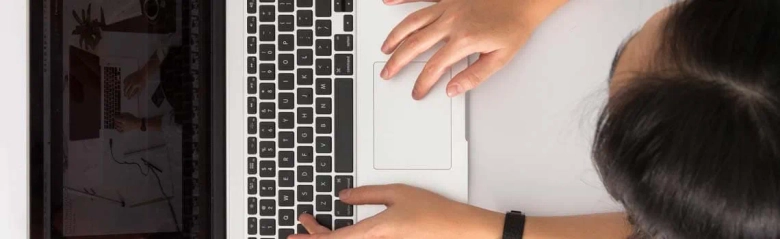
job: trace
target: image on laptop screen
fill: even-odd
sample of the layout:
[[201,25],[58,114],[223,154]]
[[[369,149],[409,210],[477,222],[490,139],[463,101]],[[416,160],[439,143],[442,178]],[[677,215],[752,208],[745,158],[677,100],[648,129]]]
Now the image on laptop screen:
[[32,67],[41,73],[31,75],[32,105],[31,206],[31,238],[211,238],[219,234],[221,205],[220,168],[224,160],[212,155],[218,155],[220,128],[211,120],[220,115],[218,103],[219,82],[212,75],[218,74],[213,59],[215,43],[212,38],[215,24],[211,19],[214,7],[208,0],[36,0],[31,5],[31,49]]

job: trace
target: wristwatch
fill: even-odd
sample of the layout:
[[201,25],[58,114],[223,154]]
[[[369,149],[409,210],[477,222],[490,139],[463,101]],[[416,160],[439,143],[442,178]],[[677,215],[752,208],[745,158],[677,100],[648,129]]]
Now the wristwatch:
[[141,121],[140,131],[145,132],[147,129],[146,123],[146,119],[144,118],[142,118]]
[[506,214],[504,226],[502,239],[522,239],[524,231],[525,223],[525,216],[522,212],[518,211],[511,211]]

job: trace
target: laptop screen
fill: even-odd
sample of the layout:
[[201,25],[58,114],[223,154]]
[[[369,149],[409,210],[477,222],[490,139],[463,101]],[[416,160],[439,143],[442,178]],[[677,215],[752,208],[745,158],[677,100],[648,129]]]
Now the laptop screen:
[[205,0],[33,0],[31,4],[31,80],[31,111],[30,238],[224,238],[224,58],[224,2]]

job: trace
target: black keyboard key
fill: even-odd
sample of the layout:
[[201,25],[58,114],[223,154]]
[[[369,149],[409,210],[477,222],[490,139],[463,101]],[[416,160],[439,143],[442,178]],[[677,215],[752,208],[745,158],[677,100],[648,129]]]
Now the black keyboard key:
[[330,76],[332,73],[332,60],[330,59],[317,59],[316,62],[316,73],[317,75]]
[[316,168],[316,172],[321,173],[328,173],[332,171],[332,158],[329,156],[318,156],[317,155],[315,164]]
[[275,25],[260,25],[259,30],[259,40],[262,41],[275,41],[276,38]]
[[315,32],[316,36],[331,36],[332,34],[332,22],[329,20],[316,20],[315,25]]
[[278,23],[278,28],[280,32],[290,32],[294,31],[295,25],[294,27],[295,22],[294,24],[295,17],[291,15],[280,15],[279,18],[277,25]]
[[314,132],[313,133],[313,128],[309,127],[299,127],[297,131],[297,142],[300,144],[308,144],[313,142]]
[[346,204],[339,200],[334,201],[334,215],[338,217],[349,217],[353,216],[353,206],[351,205]]
[[340,34],[336,34],[334,38],[334,49],[337,51],[352,51],[354,47],[353,44],[353,35]]
[[[297,215],[299,219],[300,215],[304,214],[314,215],[314,209],[313,205],[309,204],[298,204],[297,209]],[[312,200],[313,202],[313,199]]]
[[314,174],[313,170],[314,171],[312,166],[299,166],[297,170],[298,176],[297,181],[300,182],[308,183],[309,182],[313,182],[314,178],[313,174]]
[[295,192],[292,190],[280,190],[279,193],[279,206],[286,207],[290,207],[294,206],[295,202]]
[[254,215],[258,213],[258,208],[257,210],[258,205],[258,201],[256,197],[251,197],[249,198],[248,199],[248,212],[250,215]]
[[283,35],[279,35],[278,47],[279,51],[293,51],[295,45],[294,40],[295,42],[295,36],[287,34],[281,34]]
[[313,5],[313,0],[299,0],[295,2],[297,2],[297,6],[300,7],[312,7]]
[[247,72],[250,74],[256,74],[257,72],[257,58],[255,57],[248,57],[247,60]]
[[247,123],[248,129],[248,134],[257,134],[257,132],[258,122],[256,117],[249,117]]
[[279,89],[282,90],[293,90],[294,88],[294,81],[295,77],[294,74],[290,73],[280,73],[279,76]]
[[260,69],[259,76],[260,80],[275,80],[275,74],[276,69],[275,64],[260,64]]
[[294,101],[295,97],[293,93],[279,93],[279,109],[287,109],[289,110],[294,109],[295,103],[294,105]]
[[336,79],[335,83],[334,106],[334,136],[335,140],[334,155],[334,168],[336,172],[344,173],[353,172],[354,159],[353,144],[353,87],[352,79]]
[[279,148],[292,148],[294,147],[295,137],[293,132],[280,132],[279,135]]
[[259,47],[260,50],[259,55],[261,61],[274,61],[275,59],[276,52],[275,47],[275,45],[269,44],[261,44]]
[[351,176],[336,176],[334,185],[335,191],[335,196],[338,197],[341,191],[345,189],[348,189],[353,188],[353,177]]
[[271,141],[261,141],[260,144],[260,157],[263,158],[274,158],[276,149],[275,148],[275,142]]
[[332,138],[330,137],[317,137],[316,140],[316,152],[319,153],[331,153],[332,151]]
[[292,54],[280,54],[279,57],[279,63],[278,61],[279,66],[279,70],[292,71],[295,67],[295,56]]
[[316,101],[316,113],[319,114],[331,114],[332,110],[332,100],[329,98],[317,98]]
[[276,108],[275,103],[271,102],[262,102],[264,103],[260,103],[260,107],[259,112],[260,119],[274,119],[276,115]]
[[260,12],[258,13],[260,20],[260,22],[275,22],[276,20],[275,15],[276,11],[275,6],[271,5],[260,5],[259,10]]
[[282,226],[291,226],[295,225],[296,218],[295,213],[293,209],[280,209],[279,212],[279,225]]
[[[297,99],[298,105],[309,105],[313,104],[313,89],[309,88],[298,88],[297,93]],[[299,119],[299,123],[303,123],[304,122]]]
[[253,97],[248,97],[248,114],[257,114],[258,109],[257,102],[257,98]]
[[350,219],[336,219],[334,223],[334,230],[336,230],[353,225],[354,223],[354,221]]
[[265,200],[260,200],[260,205],[259,207],[261,216],[275,216],[276,214],[276,205],[275,200],[267,199],[263,199]]
[[328,117],[318,117],[315,124],[316,128],[316,132],[319,134],[328,134],[332,132],[332,119]]
[[315,3],[316,3],[315,7],[316,11],[316,16],[319,17],[330,17],[332,14],[331,5],[331,1],[333,0],[316,0]]
[[328,56],[332,55],[332,41],[328,39],[317,39],[316,42],[316,55],[319,56]]
[[247,92],[250,94],[256,94],[257,92],[257,78],[255,77],[248,77],[247,80]]
[[329,195],[318,195],[316,196],[315,207],[317,212],[330,212],[332,209],[332,197]]
[[313,65],[314,57],[313,51],[310,49],[298,49],[297,52],[297,65],[302,66],[309,66]]
[[260,138],[269,139],[275,138],[275,123],[273,122],[261,122],[260,125]]
[[276,220],[274,219],[260,219],[260,223],[259,230],[261,236],[271,236],[275,235],[276,231]]
[[247,46],[248,52],[249,54],[253,54],[257,53],[258,48],[257,47],[257,38],[255,37],[248,37],[247,40]]
[[299,146],[297,149],[297,161],[300,163],[309,163],[313,162],[313,157],[314,159],[313,152],[313,148],[310,146]]
[[278,6],[279,12],[293,12],[295,8],[294,5],[294,1],[292,0],[278,0]]
[[276,88],[275,84],[271,83],[264,83],[260,84],[260,93],[259,95],[260,99],[267,100],[271,100],[275,99],[275,92]]
[[316,179],[316,191],[319,192],[331,192],[332,190],[332,180],[331,176],[317,176]]
[[313,200],[314,194],[314,190],[312,185],[298,185],[297,190],[298,197],[297,198],[298,202],[312,202]]
[[258,227],[257,222],[257,218],[251,217],[249,218],[248,219],[248,234],[251,235],[255,235],[258,233],[257,228]]
[[334,67],[335,75],[352,75],[353,73],[353,55],[351,54],[338,54],[336,55],[335,56],[335,63]]
[[353,12],[354,8],[353,3],[354,0],[343,0],[344,12]]
[[314,73],[312,69],[310,68],[302,68],[297,70],[297,84],[303,86],[311,86],[314,78]]
[[295,176],[293,171],[286,170],[283,170],[279,171],[279,178],[278,176],[279,183],[279,187],[293,187],[294,185],[294,178]]
[[334,12],[344,12],[344,1],[342,0],[334,0],[333,2],[334,6],[333,8]]
[[332,80],[328,78],[319,78],[316,80],[315,91],[317,95],[330,95],[332,92]]
[[314,37],[313,36],[313,31],[311,30],[307,30],[303,29],[305,30],[298,30],[297,32],[298,46],[312,46],[313,44]]
[[274,197],[276,194],[276,185],[275,181],[271,180],[261,180],[260,183],[260,196],[263,197]]
[[315,218],[319,224],[327,228],[332,230],[333,229],[332,224],[332,216],[330,215],[316,215]]
[[257,138],[253,137],[249,137],[248,140],[247,149],[248,147],[248,154],[257,154],[258,148]]
[[258,33],[257,32],[257,18],[253,16],[251,16],[247,18],[247,33],[252,34]]
[[292,151],[280,151],[279,154],[279,168],[290,168],[294,167],[295,161],[295,153]]
[[355,31],[354,30],[354,16],[352,15],[345,15],[343,20],[344,28],[343,26],[344,31],[349,32]]
[[313,123],[313,109],[308,107],[299,107],[298,110],[297,115],[297,119],[300,125],[301,124],[309,124]]
[[[295,234],[295,231],[292,229],[279,229],[279,233],[278,238],[281,239],[288,239],[290,236]],[[282,224],[282,222],[280,222],[280,225],[284,225],[286,226],[288,224]],[[294,220],[292,223],[293,223],[291,226],[295,224]]]
[[248,160],[248,173],[249,175],[253,175],[257,174],[258,166],[257,167],[258,161],[256,157],[249,157]]
[[301,10],[297,11],[297,26],[302,27],[309,27],[313,26],[313,12],[310,10]]
[[279,113],[279,128],[282,129],[293,129],[295,124],[295,117],[293,112],[283,112]]
[[251,13],[249,14],[256,13],[257,11],[257,4],[256,0],[247,0],[247,13]]
[[302,235],[310,234],[308,232],[303,225],[299,224],[296,227],[296,233],[299,234],[304,234]]
[[249,177],[248,180],[248,186],[247,184],[248,190],[248,194],[250,195],[254,195],[258,193],[258,191],[257,178],[253,177]]
[[260,161],[259,163],[260,173],[260,177],[275,177],[276,171],[276,166],[274,161]]

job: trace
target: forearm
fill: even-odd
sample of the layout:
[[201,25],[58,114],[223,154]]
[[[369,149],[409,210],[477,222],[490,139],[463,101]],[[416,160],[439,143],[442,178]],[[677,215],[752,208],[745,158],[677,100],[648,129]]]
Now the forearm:
[[528,217],[525,224],[524,239],[566,239],[570,238],[589,239],[625,239],[631,234],[632,228],[628,221],[627,216],[623,213],[611,213],[607,214],[597,214],[576,216],[556,217]]
[[569,0],[527,0],[526,4],[519,6],[525,9],[534,9],[528,12],[528,20],[531,25],[535,28],[539,25],[551,15],[559,8],[569,2]]

